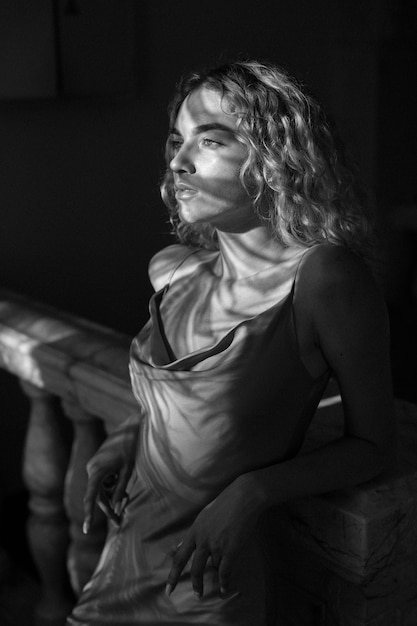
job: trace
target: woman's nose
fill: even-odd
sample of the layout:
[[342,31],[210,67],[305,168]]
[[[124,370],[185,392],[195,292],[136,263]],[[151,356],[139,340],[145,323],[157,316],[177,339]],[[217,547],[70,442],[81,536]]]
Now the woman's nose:
[[169,165],[171,170],[174,172],[178,172],[195,173],[196,169],[191,155],[189,150],[181,146],[171,160]]

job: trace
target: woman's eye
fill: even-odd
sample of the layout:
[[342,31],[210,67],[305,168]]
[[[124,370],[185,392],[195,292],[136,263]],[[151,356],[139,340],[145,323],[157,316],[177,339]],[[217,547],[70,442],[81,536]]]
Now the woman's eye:
[[169,145],[172,152],[176,154],[180,149],[183,141],[172,139],[169,141]]
[[219,146],[222,145],[221,143],[212,139],[208,138],[203,138],[202,143],[204,146],[214,148]]

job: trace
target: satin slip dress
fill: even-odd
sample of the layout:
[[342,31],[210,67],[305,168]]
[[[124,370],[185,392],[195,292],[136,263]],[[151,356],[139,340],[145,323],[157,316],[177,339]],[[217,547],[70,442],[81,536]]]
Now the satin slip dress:
[[[132,342],[130,360],[131,383],[142,414],[135,470],[129,486],[130,500],[119,527],[112,523],[101,558],[92,579],[86,586],[68,622],[68,626],[135,626],[204,624],[208,626],[262,626],[268,622],[265,613],[268,574],[263,537],[260,531],[243,550],[233,572],[230,589],[238,590],[225,600],[219,597],[216,572],[208,560],[204,583],[204,596],[199,600],[193,593],[189,575],[190,563],[186,566],[178,585],[169,598],[164,593],[175,547],[184,537],[194,518],[220,491],[242,473],[292,458],[298,451],[331,373],[325,364],[320,375],[313,378],[300,359],[294,318],[293,303],[297,275],[316,247],[302,253],[289,291],[284,297],[261,313],[239,321],[212,345],[176,359],[167,341],[160,311],[161,303],[176,278],[177,270],[173,270],[170,282],[150,299],[150,320]],[[209,286],[212,278],[203,259],[198,263],[199,251],[194,251],[195,270],[185,280],[200,280]],[[187,262],[191,252],[184,247],[184,256],[179,265]],[[176,312],[181,315],[181,301]]]

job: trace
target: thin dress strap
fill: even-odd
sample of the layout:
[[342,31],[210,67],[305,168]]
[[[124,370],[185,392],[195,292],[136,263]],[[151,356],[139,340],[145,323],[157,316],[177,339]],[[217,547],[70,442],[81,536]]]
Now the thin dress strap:
[[182,257],[181,258],[173,268],[169,276],[166,286],[166,288],[169,287],[172,281],[174,275],[188,257],[194,254],[199,250],[195,249],[191,249]]

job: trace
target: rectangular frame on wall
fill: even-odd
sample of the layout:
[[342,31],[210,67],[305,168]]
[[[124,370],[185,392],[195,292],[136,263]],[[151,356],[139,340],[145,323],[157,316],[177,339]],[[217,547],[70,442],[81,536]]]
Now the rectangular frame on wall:
[[0,5],[0,100],[51,98],[62,96],[103,96],[130,93],[136,86],[136,74],[137,70],[135,0],[44,0],[1,0]]

